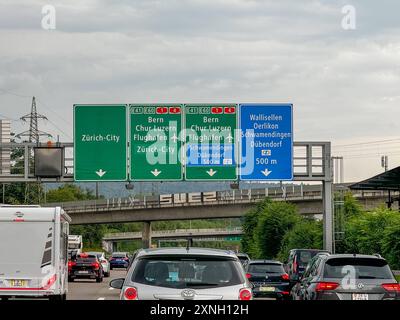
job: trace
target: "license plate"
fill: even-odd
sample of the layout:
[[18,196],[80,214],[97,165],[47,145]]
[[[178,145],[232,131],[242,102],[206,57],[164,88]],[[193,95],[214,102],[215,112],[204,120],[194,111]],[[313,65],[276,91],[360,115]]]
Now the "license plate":
[[263,292],[271,292],[275,291],[275,287],[271,287],[264,286],[260,287],[260,291]]
[[90,272],[88,271],[79,271],[80,274],[87,274]]
[[369,295],[367,294],[357,294],[353,293],[352,296],[352,300],[369,300]]
[[10,280],[11,286],[14,287],[26,287],[27,283],[27,281],[25,280]]

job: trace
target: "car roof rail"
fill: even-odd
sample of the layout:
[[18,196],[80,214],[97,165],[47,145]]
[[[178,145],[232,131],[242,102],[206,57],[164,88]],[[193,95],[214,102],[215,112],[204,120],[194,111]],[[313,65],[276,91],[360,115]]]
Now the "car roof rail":
[[376,253],[374,253],[373,256],[375,256],[379,258],[383,258],[382,257],[380,254]]

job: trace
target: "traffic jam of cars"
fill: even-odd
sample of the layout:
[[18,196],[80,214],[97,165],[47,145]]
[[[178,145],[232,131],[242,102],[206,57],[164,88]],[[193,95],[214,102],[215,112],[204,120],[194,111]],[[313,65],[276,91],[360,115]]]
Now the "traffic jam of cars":
[[194,248],[161,248],[139,250],[134,254],[134,258],[125,278],[114,279],[110,283],[110,287],[121,290],[120,300],[250,300],[260,298],[274,298],[278,300],[400,300],[400,286],[388,264],[380,255],[332,254],[324,250],[306,249],[294,249],[290,251],[288,259],[285,263],[274,260],[251,260],[246,254],[214,249]]

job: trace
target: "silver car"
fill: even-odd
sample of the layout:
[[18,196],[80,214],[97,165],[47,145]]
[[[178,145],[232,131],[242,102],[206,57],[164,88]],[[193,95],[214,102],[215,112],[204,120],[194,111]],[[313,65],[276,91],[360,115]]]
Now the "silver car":
[[110,282],[110,286],[117,289],[121,289],[120,300],[252,300],[251,284],[246,277],[242,266],[237,256],[232,251],[198,248],[160,248],[142,250],[138,252],[125,278],[115,279]]

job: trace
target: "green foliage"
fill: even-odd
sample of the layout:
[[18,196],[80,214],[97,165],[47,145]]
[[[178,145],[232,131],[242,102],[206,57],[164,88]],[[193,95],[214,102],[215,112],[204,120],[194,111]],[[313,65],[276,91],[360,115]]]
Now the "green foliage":
[[304,218],[294,225],[294,226],[291,230],[287,231],[283,238],[281,250],[277,256],[278,260],[282,261],[286,261],[290,250],[296,248],[302,248],[323,249],[323,225],[321,221],[318,221]]
[[264,207],[264,210],[258,222],[255,232],[255,239],[261,255],[260,258],[275,258],[281,247],[282,241],[286,233],[293,228],[294,225],[299,222],[300,216],[298,215],[296,207],[292,204],[284,202],[272,202]]
[[344,196],[344,214],[346,218],[349,218],[361,215],[363,211],[362,207],[358,201],[356,200],[351,192],[346,192]]
[[284,235],[301,219],[294,205],[284,202],[275,202],[268,199],[265,200],[249,211],[245,216],[243,226],[244,234],[242,240],[242,249],[246,252],[253,258],[274,258],[279,252]]
[[65,184],[55,189],[49,190],[47,194],[47,202],[51,203],[52,202],[63,202],[70,201],[89,200],[96,198],[90,190],[84,190],[78,186],[73,184]]
[[395,220],[398,214],[388,209],[379,208],[372,212],[365,212],[357,216],[350,219],[346,224],[344,243],[345,252],[350,253],[359,253],[366,254],[383,253],[383,242],[385,231]]
[[19,204],[37,204],[41,202],[44,197],[43,189],[40,183],[13,183],[11,184],[5,184],[5,194],[4,203],[16,205]]
[[258,204],[247,212],[243,219],[243,225],[242,223],[243,233],[241,243],[243,251],[247,253],[250,257],[255,258],[259,257],[261,254],[257,246],[255,238],[255,230],[258,224],[259,219],[263,212],[265,206],[266,206],[273,201],[267,198],[264,201]]
[[394,222],[389,226],[388,226],[384,232],[384,235],[382,241],[382,252],[384,256],[393,269],[400,270],[400,216],[397,215]]

